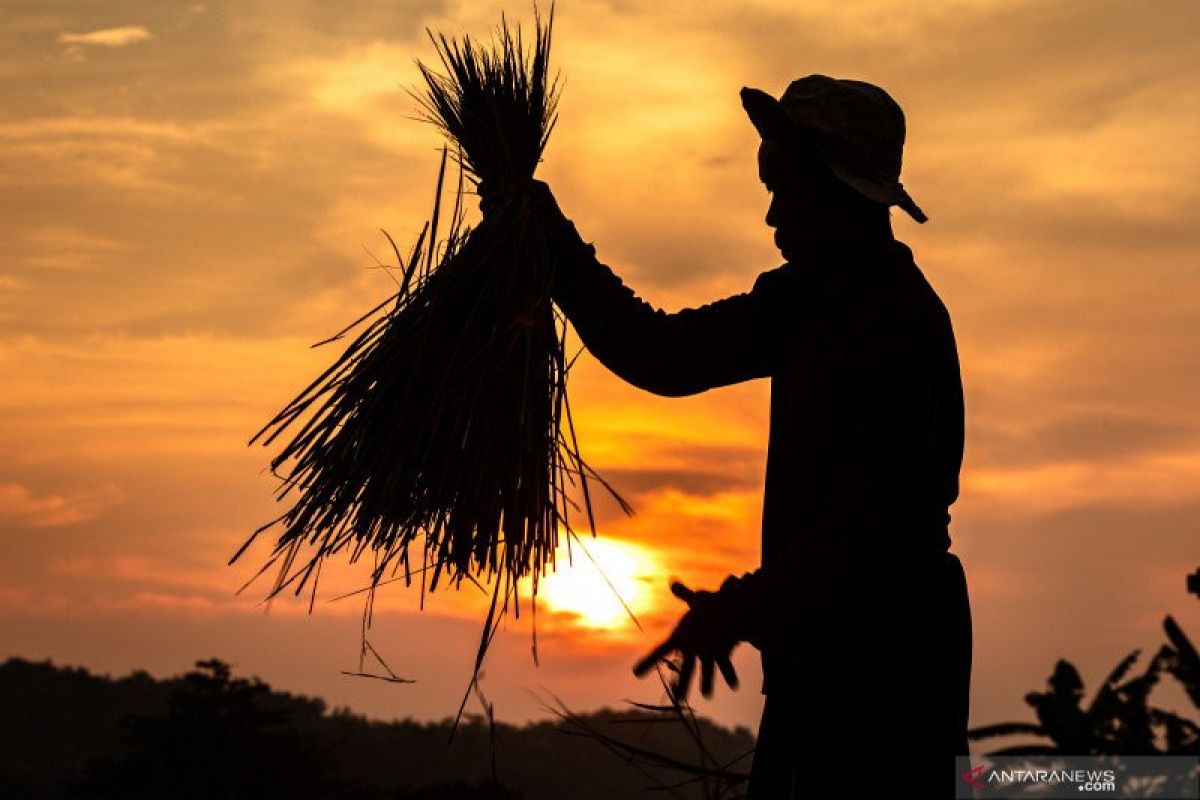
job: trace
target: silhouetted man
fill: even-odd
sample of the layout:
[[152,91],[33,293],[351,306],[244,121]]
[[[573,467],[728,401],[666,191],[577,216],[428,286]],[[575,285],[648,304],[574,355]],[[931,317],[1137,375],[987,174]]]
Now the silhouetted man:
[[699,664],[701,691],[710,696],[716,670],[735,688],[730,652],[739,641],[749,641],[762,651],[765,704],[748,792],[750,800],[769,798],[902,795],[918,798],[954,797],[955,754],[965,755],[972,643],[970,609],[963,567],[950,548],[948,507],[957,499],[963,448],[963,395],[956,347],[949,314],[914,262],[911,250],[892,236],[889,206],[897,205],[922,224],[927,219],[899,181],[905,126],[903,111],[884,90],[865,82],[812,75],[793,82],[779,100],[755,89],[742,89],[742,103],[760,135],[759,173],[772,197],[766,218],[786,264],[759,274],[750,292],[669,314],[644,302],[595,257],[542,183],[529,186],[550,227],[560,265],[552,295],[592,354],[624,380],[658,395],[681,396],[756,378],[771,377],[771,422],[762,523],[763,566],[708,593],[675,584],[671,590],[690,606],[672,634],[634,668],[641,675],[672,651],[683,656],[675,693],[683,698]]

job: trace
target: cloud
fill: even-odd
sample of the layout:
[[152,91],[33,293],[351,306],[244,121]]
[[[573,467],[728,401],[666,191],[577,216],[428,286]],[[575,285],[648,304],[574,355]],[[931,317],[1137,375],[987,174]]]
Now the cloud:
[[665,442],[644,441],[639,457],[648,466],[597,467],[601,475],[620,492],[635,495],[644,495],[671,489],[684,494],[705,497],[725,493],[757,489],[761,491],[765,466],[766,440],[758,447],[727,446],[669,440]]
[[[1183,578],[1195,568],[1195,521],[1200,518],[1200,508],[1193,496],[1182,502],[1131,506],[1102,501],[1078,503],[1071,507],[1043,512],[1031,511],[1005,518],[974,515],[958,524],[955,550],[961,554],[970,579],[976,569],[981,571],[979,604],[993,619],[1005,604],[1015,609],[1054,608],[1054,613],[1036,624],[1046,628],[1082,623],[1089,618],[1109,620],[1105,624],[1125,627],[1113,640],[1137,633],[1131,629],[1144,611],[1164,611],[1187,601]],[[1005,623],[1006,629],[1035,624],[1031,615],[1014,613]]]
[[119,47],[153,38],[153,33],[141,26],[121,26],[123,27],[110,28],[83,33],[74,33],[64,32],[59,34],[58,41],[65,44],[110,47]]
[[114,485],[70,494],[38,493],[26,486],[18,483],[1,483],[0,488],[0,517],[38,528],[72,525],[95,519],[110,507],[126,499],[125,494]]
[[1178,452],[1185,455],[1200,448],[1200,426],[1182,421],[1173,421],[1162,416],[1130,411],[1107,411],[1099,409],[1082,409],[1074,413],[1055,413],[1044,422],[1027,422],[1009,431],[994,431],[980,425],[975,432],[985,434],[985,440],[979,447],[984,448],[979,457],[986,465],[1013,467],[1059,462],[1086,462],[1092,464],[1126,461],[1140,456]]
[[[150,335],[202,331],[246,334],[290,327],[314,340],[346,323],[395,288],[384,274],[369,270],[360,246],[378,242],[378,228],[387,227],[405,245],[428,211],[428,193],[396,193],[387,186],[411,182],[432,188],[435,155],[414,142],[436,143],[431,127],[401,120],[411,108],[402,88],[425,17],[441,8],[438,2],[385,5],[352,2],[331,16],[325,3],[210,4],[205,14],[179,14],[175,7],[126,3],[156,35],[134,47],[106,47],[83,68],[67,60],[45,57],[45,14],[69,15],[71,32],[108,30],[121,5],[17,4],[4,31],[6,57],[0,65],[0,89],[15,111],[0,115],[1,238],[24,242],[3,271],[23,290],[1,300],[0,329],[68,336],[101,329]],[[80,232],[116,245],[112,248],[65,247],[27,234],[44,225]],[[409,131],[409,146],[402,154],[386,131]],[[45,266],[72,267],[59,270],[51,279]]]
[[225,588],[226,581],[221,581],[222,573],[217,570],[192,567],[179,563],[169,563],[145,556],[127,554],[108,557],[57,556],[51,559],[47,567],[50,573],[71,578],[88,578],[159,586],[215,591]]
[[29,470],[34,463],[89,464],[92,470],[102,466],[111,474],[123,465],[157,455],[204,457],[258,456],[245,444],[258,428],[323,368],[325,360],[302,339],[256,341],[206,336],[144,337],[89,335],[72,342],[28,336],[13,339],[0,352],[0,367],[10,376],[0,407],[7,421],[0,431],[4,449],[23,455],[2,468]]
[[602,476],[622,493],[627,491],[634,495],[639,495],[670,488],[690,495],[707,496],[719,493],[758,486],[761,482],[758,475],[663,469],[617,469],[603,470]]
[[14,260],[28,270],[87,270],[99,268],[113,256],[128,250],[129,245],[76,226],[48,223],[31,227],[25,232],[23,253]]

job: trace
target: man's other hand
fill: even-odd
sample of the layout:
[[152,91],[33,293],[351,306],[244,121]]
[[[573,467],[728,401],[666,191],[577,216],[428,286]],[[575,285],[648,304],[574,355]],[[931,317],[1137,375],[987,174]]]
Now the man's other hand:
[[681,702],[685,701],[698,660],[701,668],[700,690],[706,698],[712,696],[715,670],[719,669],[727,685],[732,689],[737,689],[738,679],[730,659],[731,652],[738,642],[725,599],[715,592],[694,591],[677,581],[671,584],[671,592],[689,607],[668,638],[638,662],[633,669],[635,676],[642,677],[662,659],[672,652],[678,651],[682,658],[677,680],[671,690],[674,699]]

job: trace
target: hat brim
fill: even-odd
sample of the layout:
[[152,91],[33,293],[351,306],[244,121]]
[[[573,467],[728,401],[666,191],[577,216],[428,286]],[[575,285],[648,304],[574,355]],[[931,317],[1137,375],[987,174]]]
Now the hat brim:
[[[821,157],[822,149],[812,132],[806,130],[787,114],[778,100],[762,90],[744,86],[740,92],[741,102],[752,124],[763,139],[769,139],[792,150],[800,143],[811,154]],[[859,177],[826,159],[822,159],[837,178],[869,199],[887,205],[897,205],[919,223],[924,223],[929,219],[899,182],[882,185]]]
[[755,128],[763,139],[770,139],[791,148],[799,141],[816,146],[816,142],[811,133],[805,130],[788,115],[778,100],[762,90],[744,86],[740,92],[743,107]]
[[897,205],[919,223],[927,223],[928,217],[915,202],[900,182],[881,184],[867,180],[842,169],[836,164],[830,164],[830,169],[838,179],[868,198],[885,205]]

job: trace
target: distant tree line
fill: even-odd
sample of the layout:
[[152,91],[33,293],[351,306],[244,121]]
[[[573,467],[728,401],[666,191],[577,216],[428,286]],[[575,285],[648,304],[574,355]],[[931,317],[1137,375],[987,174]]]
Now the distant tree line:
[[[537,800],[704,796],[702,786],[685,786],[666,794],[648,787],[678,783],[678,773],[636,765],[584,737],[567,735],[560,720],[515,726],[468,716],[450,741],[451,722],[373,721],[338,707],[329,712],[323,700],[275,691],[259,679],[234,677],[228,664],[216,658],[196,662],[196,669],[179,678],[156,680],[141,670],[119,680],[93,675],[82,669],[12,658],[0,666],[0,797],[27,798],[305,798],[416,800]],[[688,762],[694,755],[688,734],[658,715],[634,709],[571,716],[622,741]],[[698,719],[707,749],[730,762],[753,748],[753,734],[744,727],[732,730]]]

